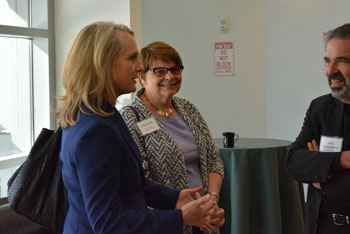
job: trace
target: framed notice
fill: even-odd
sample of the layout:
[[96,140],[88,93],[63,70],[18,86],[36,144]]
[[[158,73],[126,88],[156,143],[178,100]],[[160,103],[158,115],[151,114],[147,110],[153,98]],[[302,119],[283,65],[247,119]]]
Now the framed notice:
[[220,76],[230,76],[234,75],[235,71],[234,56],[234,46],[233,42],[226,41],[222,41],[220,42],[215,42],[214,59],[214,63],[215,75]]

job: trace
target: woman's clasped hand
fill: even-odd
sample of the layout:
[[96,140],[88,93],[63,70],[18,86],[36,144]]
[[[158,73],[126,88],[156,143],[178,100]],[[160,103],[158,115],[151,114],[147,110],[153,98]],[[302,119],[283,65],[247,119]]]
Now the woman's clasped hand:
[[212,198],[214,197],[209,194],[203,196],[199,195],[203,188],[198,187],[197,188],[185,189],[180,192],[179,198],[177,202],[176,207],[182,211],[183,222],[186,224],[199,227],[201,230],[209,232],[217,232],[219,228],[223,225],[225,221],[224,210],[217,205],[217,200]]

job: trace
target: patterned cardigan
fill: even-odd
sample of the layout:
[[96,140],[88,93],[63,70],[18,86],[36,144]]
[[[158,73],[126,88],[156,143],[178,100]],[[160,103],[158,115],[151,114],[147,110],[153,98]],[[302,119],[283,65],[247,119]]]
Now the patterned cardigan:
[[[185,165],[184,156],[180,149],[181,148],[167,132],[163,124],[159,120],[158,123],[161,129],[143,136],[135,123],[137,123],[152,116],[152,114],[143,103],[138,96],[144,91],[140,90],[135,97],[131,105],[123,108],[121,112],[134,139],[139,148],[142,161],[146,177],[156,182],[172,188],[181,189],[188,188],[187,177]],[[218,150],[210,134],[207,124],[195,106],[185,99],[177,97],[173,97],[173,103],[178,113],[182,115],[185,122],[192,132],[196,144],[197,144],[200,157],[200,171],[203,183],[204,191],[208,192],[208,173],[217,173],[223,176],[224,172],[223,163],[218,154]]]

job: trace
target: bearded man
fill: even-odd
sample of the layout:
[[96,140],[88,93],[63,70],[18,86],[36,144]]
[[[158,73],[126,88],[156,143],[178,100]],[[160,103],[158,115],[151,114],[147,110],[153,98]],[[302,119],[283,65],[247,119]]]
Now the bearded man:
[[306,234],[341,234],[350,233],[350,113],[350,24],[345,24],[325,34],[325,73],[331,90],[330,94],[324,95],[317,98],[312,101],[307,111],[302,128],[298,136],[291,146],[288,155],[287,166],[288,170],[296,180],[309,184],[307,197],[306,210]]

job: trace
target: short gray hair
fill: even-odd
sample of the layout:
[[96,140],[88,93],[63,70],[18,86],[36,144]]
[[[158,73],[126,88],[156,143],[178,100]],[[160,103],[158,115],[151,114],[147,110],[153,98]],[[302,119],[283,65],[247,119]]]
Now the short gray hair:
[[350,39],[350,23],[346,23],[334,29],[329,31],[324,34],[324,39],[326,45],[330,40],[335,39]]

